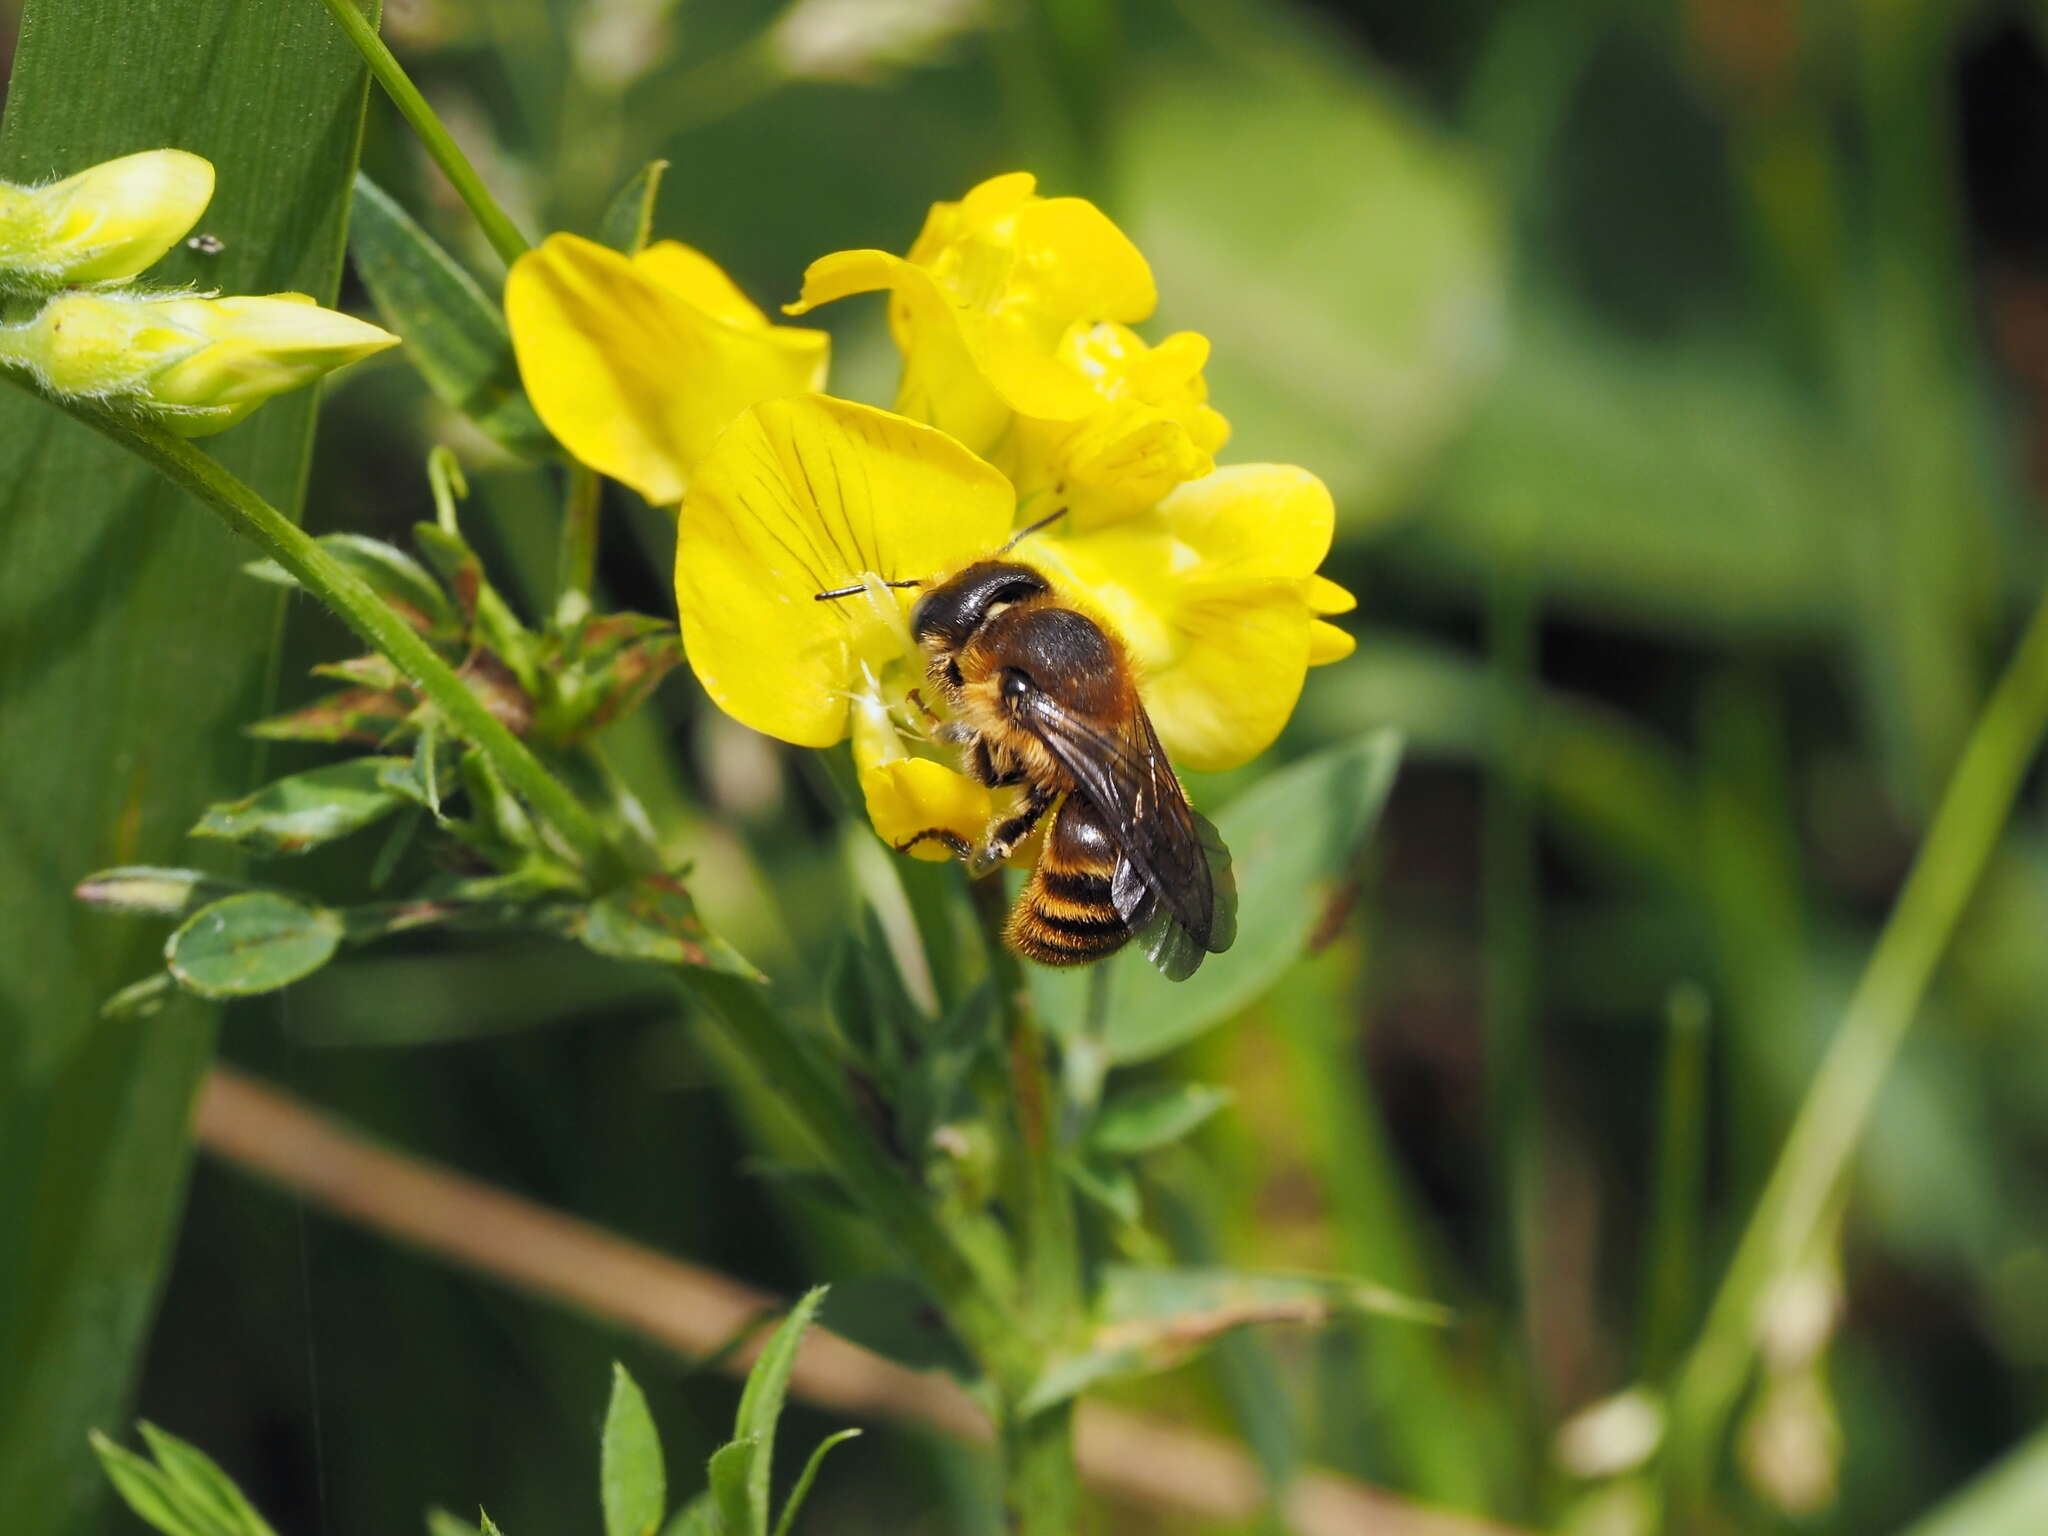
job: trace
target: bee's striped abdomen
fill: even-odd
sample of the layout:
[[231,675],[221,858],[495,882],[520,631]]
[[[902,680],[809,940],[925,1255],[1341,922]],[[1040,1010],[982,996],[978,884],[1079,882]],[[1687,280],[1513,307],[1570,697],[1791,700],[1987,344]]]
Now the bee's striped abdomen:
[[1092,805],[1072,793],[1060,805],[1035,868],[1012,913],[1008,929],[1009,945],[1026,958],[1048,965],[1077,965],[1111,954],[1127,941],[1131,932],[1112,904],[1111,889],[1119,852]]

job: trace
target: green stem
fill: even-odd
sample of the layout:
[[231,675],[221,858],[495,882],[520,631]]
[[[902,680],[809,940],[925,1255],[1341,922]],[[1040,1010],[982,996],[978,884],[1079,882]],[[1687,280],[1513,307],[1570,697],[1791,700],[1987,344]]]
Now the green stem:
[[464,738],[480,749],[504,778],[553,829],[595,882],[606,883],[615,872],[616,860],[594,819],[410,626],[362,580],[256,492],[191,443],[153,424],[115,416],[87,404],[51,401],[143,459],[215,511],[231,529],[260,547],[349,625],[366,642],[391,660]]
[[556,612],[559,622],[572,626],[589,613],[595,576],[602,492],[601,481],[596,472],[578,463],[570,467],[561,534]]
[[1074,1208],[1061,1165],[1056,1102],[1046,1059],[1046,1041],[1036,1019],[1018,960],[1002,940],[1007,901],[999,873],[970,882],[984,934],[1010,1068],[1015,1140],[1009,1161],[1017,1170],[1022,1311],[1029,1333],[1022,1374],[1010,1375],[990,1366],[1001,1407],[1006,1503],[1012,1531],[1030,1536],[1068,1536],[1077,1527],[1078,1477],[1072,1450],[1071,1402],[1024,1417],[1016,1409],[1048,1358],[1066,1344],[1081,1318],[1080,1259]]
[[[849,1101],[782,1015],[766,1006],[754,984],[708,971],[678,971],[681,987],[725,1024],[730,1040],[778,1093],[855,1198],[919,1271],[956,1326],[980,1348],[992,1371],[1022,1381],[1039,1363],[989,1281],[941,1226],[919,1191],[860,1124]],[[609,873],[617,860],[593,818],[375,592],[269,504],[200,450],[157,427],[118,419],[86,406],[64,408],[123,445],[214,509],[233,530],[252,540],[408,676],[593,869]]]
[[815,1052],[779,1011],[768,1007],[757,985],[732,976],[693,967],[673,972],[683,992],[717,1018],[728,1041],[792,1113],[824,1163],[916,1271],[948,1319],[973,1346],[993,1376],[1019,1377],[1036,1370],[1037,1358],[991,1279],[943,1226],[921,1191],[861,1122],[846,1091],[832,1077]]
[[322,0],[378,81],[471,212],[497,254],[509,265],[531,246],[491,194],[478,173],[366,17],[348,0]]
[[1910,873],[1800,1111],[1674,1389],[1668,1468],[1681,1511],[1702,1496],[1728,1416],[1749,1377],[1755,1354],[1757,1307],[1780,1277],[1810,1255],[1813,1236],[1837,1197],[1883,1082],[2010,812],[2027,767],[2048,728],[2048,597],[2043,598],[2002,678],[1974,727]]
[[1074,1404],[1071,1400],[1026,1418],[1005,1420],[1002,1433],[1002,1448],[1005,1471],[1005,1527],[1011,1536],[1073,1536],[1079,1528],[1079,1493],[1073,1449]]

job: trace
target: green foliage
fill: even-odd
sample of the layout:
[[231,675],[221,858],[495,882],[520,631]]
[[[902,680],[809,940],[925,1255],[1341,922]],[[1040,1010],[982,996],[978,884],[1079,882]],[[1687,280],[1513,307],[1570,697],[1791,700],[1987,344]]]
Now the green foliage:
[[135,1454],[95,1431],[91,1438],[92,1447],[112,1485],[134,1513],[165,1536],[276,1536],[270,1527],[225,1473],[209,1458],[188,1443],[145,1422],[139,1428],[154,1460]]
[[383,782],[389,768],[410,769],[409,757],[360,757],[279,779],[247,797],[210,806],[191,835],[231,842],[257,856],[298,855],[373,824],[399,807],[402,798]]
[[[101,1490],[83,1446],[86,1430],[121,1411],[184,1185],[190,1099],[212,1050],[211,1015],[189,1003],[147,1021],[100,1018],[99,1001],[148,963],[154,942],[142,932],[77,919],[64,894],[84,867],[165,860],[197,805],[248,783],[254,755],[232,730],[260,710],[279,608],[273,594],[231,580],[237,553],[184,494],[50,407],[12,392],[0,402],[0,613],[0,708],[11,744],[0,809],[0,1228],[12,1236],[0,1249],[0,1508],[16,1536],[83,1531]],[[0,138],[0,176],[25,182],[75,170],[147,146],[181,146],[214,162],[219,186],[201,227],[208,249],[176,249],[151,279],[250,294],[294,289],[333,302],[366,80],[359,62],[316,10],[224,0],[31,0],[21,14]],[[315,399],[308,393],[278,401],[213,443],[217,454],[295,514],[306,482]]]
[[1182,1139],[1231,1102],[1233,1095],[1226,1089],[1196,1083],[1174,1082],[1150,1084],[1110,1096],[1089,1135],[1094,1149],[1111,1156],[1132,1156],[1160,1149]]
[[513,453],[534,456],[552,452],[553,442],[525,397],[502,314],[474,279],[387,194],[366,176],[359,176],[349,236],[350,254],[386,325],[405,340],[409,358],[441,402],[468,417],[494,440]]
[[1101,1383],[1178,1367],[1234,1330],[1258,1324],[1322,1325],[1343,1315],[1383,1317],[1406,1323],[1440,1324],[1448,1320],[1443,1308],[1362,1281],[1346,1278],[1112,1265],[1101,1276],[1098,1320],[1090,1337],[1078,1351],[1051,1359],[1025,1400],[1027,1413],[1040,1411]]
[[666,1511],[665,1473],[659,1439],[642,1392],[622,1366],[615,1364],[600,1453],[600,1480],[605,1536],[653,1536]]
[[[1345,891],[1391,786],[1402,748],[1397,734],[1382,730],[1320,752],[1272,775],[1216,815],[1215,823],[1233,857],[1240,913],[1238,938],[1231,950],[1210,959],[1189,985],[1169,983],[1136,952],[1128,950],[1103,964],[1110,974],[1101,1047],[1111,1062],[1145,1061],[1185,1044],[1257,1000],[1304,952]],[[1033,989],[1056,1028],[1071,1029],[1087,1016],[1087,976],[1040,970],[1031,977]]]
[[270,892],[247,892],[220,900],[198,911],[173,933],[165,948],[165,961],[170,974],[182,988],[199,996],[214,999],[254,995],[284,987],[324,965],[333,955],[345,932],[341,918],[330,910],[309,907]]
[[650,243],[661,184],[668,167],[667,160],[656,159],[649,162],[615,195],[600,221],[599,238],[603,243],[629,255],[635,254]]

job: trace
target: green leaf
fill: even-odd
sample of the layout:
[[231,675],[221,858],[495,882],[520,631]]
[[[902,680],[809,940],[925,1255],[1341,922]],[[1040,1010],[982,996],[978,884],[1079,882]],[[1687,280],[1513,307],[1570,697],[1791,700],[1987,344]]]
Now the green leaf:
[[1185,1137],[1235,1097],[1229,1090],[1209,1085],[1180,1082],[1145,1085],[1110,1097],[1089,1137],[1096,1150],[1114,1156],[1133,1156],[1156,1150]]
[[258,855],[289,855],[303,852],[366,827],[398,808],[403,801],[381,779],[387,768],[409,768],[410,759],[393,757],[358,757],[280,779],[239,800],[219,803],[209,807],[191,834],[230,841]]
[[716,1506],[709,1491],[699,1495],[678,1511],[662,1532],[662,1536],[721,1536],[722,1527]]
[[[317,542],[330,554],[357,575],[415,630],[429,639],[450,644],[461,637],[461,623],[444,590],[420,564],[402,550],[383,541],[354,533],[340,532],[323,535]],[[272,560],[260,560],[244,565],[245,573],[276,585],[297,589],[297,579]]]
[[414,539],[450,586],[463,619],[530,696],[540,692],[532,634],[525,630],[486,575],[482,561],[463,536],[432,523],[414,524]]
[[147,1460],[121,1447],[95,1430],[89,1443],[118,1494],[136,1515],[165,1536],[220,1536],[216,1532],[193,1520],[178,1489],[167,1474]]
[[1902,1536],[2036,1536],[2041,1529],[2043,1509],[2048,1509],[2048,1429],[2038,1431],[1907,1529]]
[[120,914],[179,919],[219,898],[249,889],[246,884],[198,870],[150,866],[123,866],[91,874],[76,886],[73,893],[78,900]]
[[775,1529],[774,1536],[789,1536],[796,1517],[806,1499],[827,1454],[838,1445],[862,1434],[858,1428],[847,1428],[828,1437],[818,1445],[807,1462],[786,1504]]
[[[735,1423],[735,1444],[756,1447],[748,1459],[745,1487],[746,1530],[754,1536],[767,1536],[774,1433],[786,1398],[789,1380],[803,1336],[827,1294],[824,1286],[807,1292],[770,1339],[749,1373]],[[723,1512],[728,1502],[719,1494],[717,1457],[713,1459],[713,1490]]]
[[1411,492],[1478,399],[1504,352],[1505,224],[1474,162],[1393,95],[1269,24],[1259,39],[1262,69],[1237,59],[1158,72],[1120,106],[1116,171],[1120,221],[1162,275],[1161,331],[1193,325],[1214,342],[1207,373],[1211,394],[1233,423],[1232,459],[1307,464],[1328,479],[1343,527],[1354,534],[1414,503]]
[[616,1363],[601,1445],[601,1492],[606,1536],[653,1536],[666,1511],[666,1490],[661,1445],[643,1394],[622,1365]]
[[224,1536],[276,1536],[269,1525],[219,1466],[191,1444],[144,1421],[139,1424],[140,1433],[165,1473],[193,1510],[204,1510]]
[[345,932],[341,918],[330,909],[309,907],[271,892],[246,892],[215,903],[195,914],[170,937],[164,952],[169,972],[185,990],[209,999],[246,996],[276,990],[315,971],[331,959]]
[[[1390,790],[1401,753],[1401,739],[1393,730],[1377,730],[1302,759],[1267,777],[1214,818],[1232,857],[1238,893],[1239,933],[1232,949],[1209,958],[1187,983],[1170,983],[1157,973],[1133,944],[1111,960],[1106,1051],[1113,1062],[1128,1063],[1157,1057],[1224,1021],[1258,999],[1299,959],[1343,893]],[[1032,966],[1029,980],[1044,1016],[1054,1028],[1071,1028],[1087,1016],[1089,979],[1087,973]]]
[[138,1020],[155,1016],[177,995],[174,980],[166,973],[160,971],[118,990],[101,1005],[100,1017],[111,1020]]
[[502,314],[473,278],[368,176],[359,176],[348,245],[356,267],[387,326],[406,340],[406,352],[438,398],[467,417],[505,448],[529,458],[551,452],[552,440],[525,396]]
[[[115,1420],[132,1386],[134,1352],[152,1317],[163,1252],[185,1185],[191,1101],[212,1050],[212,1010],[186,997],[148,1025],[98,1015],[105,995],[160,963],[157,934],[79,913],[67,893],[96,864],[166,862],[197,806],[257,781],[255,753],[235,732],[265,710],[281,595],[237,576],[245,554],[190,497],[95,432],[22,393],[0,390],[0,712],[11,740],[34,742],[0,776],[0,1028],[0,1232],[34,1237],[0,1244],[0,1507],[9,1536],[55,1536],[95,1528],[107,1485],[83,1447],[90,1427]],[[216,0],[26,0],[6,93],[0,178],[34,182],[150,146],[174,145],[205,156],[217,170],[216,194],[198,227],[205,249],[178,246],[148,274],[150,283],[256,294],[295,290],[334,303],[367,74],[320,6]],[[208,445],[208,451],[288,513],[302,505],[318,391],[284,395]]]
[[649,243],[660,186],[669,163],[666,159],[650,160],[617,194],[601,218],[599,232],[600,242],[628,255],[636,254]]
[[379,746],[405,726],[415,707],[411,702],[390,690],[351,688],[327,694],[307,705],[254,722],[243,729],[245,734],[262,740]]
[[1177,1366],[1229,1332],[1255,1324],[1323,1325],[1338,1315],[1372,1315],[1425,1324],[1441,1324],[1449,1318],[1443,1308],[1372,1284],[1343,1277],[1110,1265],[1103,1270],[1100,1301],[1101,1321],[1084,1349],[1051,1359],[1019,1409],[1027,1414],[1051,1407],[1106,1379],[1151,1373]]
[[473,1523],[463,1520],[440,1508],[429,1508],[426,1519],[429,1536],[480,1536],[480,1527]]
[[766,1466],[762,1443],[753,1436],[729,1442],[712,1455],[708,1465],[709,1491],[714,1513],[713,1529],[723,1536],[767,1536],[765,1500],[760,1514],[756,1517],[752,1491],[756,1466]]
[[725,942],[705,930],[684,885],[670,877],[646,877],[608,893],[577,911],[566,924],[568,933],[596,952],[615,959],[674,965],[700,966],[758,980],[759,972]]

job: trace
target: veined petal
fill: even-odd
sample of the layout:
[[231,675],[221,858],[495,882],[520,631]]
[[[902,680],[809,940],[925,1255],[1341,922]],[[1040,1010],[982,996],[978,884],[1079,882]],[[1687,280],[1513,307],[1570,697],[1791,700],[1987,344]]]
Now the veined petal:
[[[850,692],[911,649],[905,620],[915,592],[882,588],[879,581],[929,578],[997,548],[1010,526],[1015,502],[1008,480],[949,437],[897,415],[822,395],[800,395],[756,404],[739,415],[700,466],[679,516],[676,585],[683,638],[690,663],[715,703],[745,724],[793,744],[823,747],[844,737]],[[817,601],[817,593],[860,583],[870,577],[869,591],[843,600]]]
[[675,502],[725,426],[751,403],[822,387],[829,343],[823,332],[771,326],[701,254],[671,243],[649,249],[637,261],[573,235],[557,234],[515,262],[506,283],[505,308],[523,379],[538,414],[558,439],[581,461],[631,486],[655,504]]

